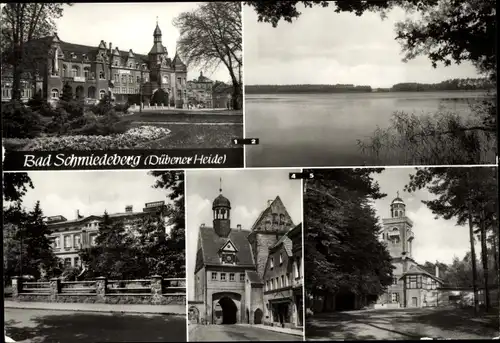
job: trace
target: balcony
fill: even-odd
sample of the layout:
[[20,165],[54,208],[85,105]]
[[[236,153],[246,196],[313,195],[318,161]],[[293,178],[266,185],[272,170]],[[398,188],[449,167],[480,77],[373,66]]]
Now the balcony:
[[86,80],[87,79],[83,76],[74,76],[73,79],[74,82],[85,82]]

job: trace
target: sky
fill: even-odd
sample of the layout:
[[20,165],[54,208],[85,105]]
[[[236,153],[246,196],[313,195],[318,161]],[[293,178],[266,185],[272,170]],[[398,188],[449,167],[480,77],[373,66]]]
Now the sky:
[[376,13],[365,13],[361,18],[351,13],[335,13],[332,8],[313,7],[305,9],[299,5],[299,11],[304,13],[291,24],[280,20],[277,29],[268,23],[258,23],[255,11],[245,5],[243,11],[244,35],[244,72],[245,84],[344,84],[367,85],[374,87],[389,87],[397,83],[406,82],[435,83],[454,78],[478,77],[475,67],[468,63],[433,69],[429,60],[425,57],[420,57],[407,63],[402,62],[401,46],[395,39],[395,23],[405,18],[405,12],[400,9],[392,10],[384,20]]
[[32,209],[38,199],[45,216],[63,215],[68,220],[76,219],[76,212],[78,209],[81,215],[102,215],[105,210],[109,213],[125,212],[126,205],[133,205],[133,212],[141,212],[146,202],[164,201],[169,204],[166,191],[162,189],[156,189],[152,187],[155,181],[154,177],[147,174],[147,171],[122,171],[79,171],[63,172],[59,171],[43,172],[32,172],[28,173],[34,185],[34,189],[29,189],[23,199],[23,204],[26,208]]
[[[231,227],[235,229],[238,224],[242,225],[242,230],[250,230],[257,217],[267,206],[267,200],[273,200],[279,195],[294,223],[298,224],[302,222],[302,188],[300,180],[289,180],[289,173],[298,170],[269,169],[265,170],[220,170],[187,171],[186,180],[186,195],[187,201],[186,206],[187,248],[187,272],[190,279],[194,274],[198,232],[200,225],[204,223],[208,226],[213,226],[212,201],[219,195],[220,179],[222,177],[222,193],[231,203]],[[194,284],[188,282],[188,294],[194,295]]]
[[[65,5],[63,15],[60,19],[56,20],[57,32],[60,39],[66,42],[97,47],[102,39],[108,44],[111,42],[113,46],[126,51],[130,49],[137,53],[147,55],[153,45],[153,35],[156,25],[156,17],[162,32],[162,41],[168,52],[169,57],[173,59],[176,49],[176,42],[179,37],[179,32],[172,24],[175,17],[182,13],[196,9],[201,3],[188,2],[164,3],[160,2],[152,3],[131,3],[75,3],[71,6]],[[203,70],[203,74],[211,79],[225,82],[229,80],[229,74],[226,68],[222,65],[214,71]],[[188,80],[199,76],[200,72],[199,67],[188,67]]]
[[[425,189],[412,193],[408,193],[404,192],[404,187],[409,181],[409,175],[416,173],[414,168],[403,167],[405,168],[387,168],[380,174],[373,174],[373,178],[379,183],[381,192],[388,194],[385,198],[374,201],[374,206],[377,212],[378,219],[386,218],[390,218],[390,204],[397,195],[398,190],[400,198],[406,203],[406,214],[414,223],[413,229],[414,235],[413,248],[413,257],[417,263],[423,264],[427,261],[434,263],[437,261],[444,263],[450,264],[455,256],[461,260],[470,249],[469,232],[468,226],[457,226],[455,219],[445,220],[441,218],[436,219],[434,214],[420,201],[435,199],[435,196],[430,193]],[[479,243],[476,248],[480,249]]]

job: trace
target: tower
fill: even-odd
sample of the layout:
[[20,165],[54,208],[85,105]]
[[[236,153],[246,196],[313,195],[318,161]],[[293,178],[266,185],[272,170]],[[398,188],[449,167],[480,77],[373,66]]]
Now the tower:
[[218,236],[226,238],[228,237],[231,231],[230,224],[230,209],[231,211],[230,201],[222,195],[222,180],[220,180],[221,185],[219,190],[220,192],[219,196],[214,199],[212,208],[213,212],[213,225],[214,229]]
[[160,29],[158,23],[158,19],[156,25],[153,35],[154,41],[153,46],[148,54],[151,73],[151,81],[155,81],[161,84],[161,79],[160,70],[162,66],[166,66],[167,59],[168,55],[166,48],[162,45],[162,33]]
[[399,191],[391,203],[390,208],[391,217],[383,219],[383,230],[382,237],[386,244],[392,258],[404,257],[408,258],[412,258],[412,243],[414,236],[412,229],[413,223],[406,215],[406,206],[403,200],[399,196]]

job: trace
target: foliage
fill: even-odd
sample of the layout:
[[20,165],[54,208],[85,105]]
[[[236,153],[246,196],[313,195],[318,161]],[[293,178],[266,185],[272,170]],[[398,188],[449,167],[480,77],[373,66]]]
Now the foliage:
[[118,149],[130,149],[157,139],[166,137],[170,134],[170,130],[161,127],[144,126],[130,129],[122,134],[96,135],[92,136],[88,135],[52,136],[39,137],[29,141],[22,149],[28,151],[49,151],[72,150],[95,150]]
[[[63,13],[63,3],[8,3],[2,6],[1,19],[0,53],[2,66],[7,65],[12,66],[13,78],[13,83],[12,98],[18,100],[21,96],[20,86],[21,78],[25,70],[30,72],[33,76],[42,72],[43,68],[42,65],[46,63],[50,47],[48,44],[36,44],[41,42],[36,40],[50,35],[56,30],[55,20],[61,17]],[[27,42],[35,42],[33,45]]]
[[464,90],[490,90],[496,87],[494,83],[487,79],[483,78],[478,78],[474,79],[470,78],[464,79],[452,79],[433,84],[413,83],[399,83],[392,86],[391,90],[394,91],[410,92],[423,91],[441,91]]
[[[357,141],[358,147],[362,153],[375,160],[377,164],[413,164],[420,165],[489,164],[494,161],[497,141],[495,129],[487,119],[492,117],[486,114],[489,110],[484,111],[478,107],[472,110],[476,112],[472,117],[465,118],[461,115],[443,110],[432,114],[417,114],[398,111],[393,114],[389,128],[377,128],[371,137]],[[487,100],[487,102],[492,104],[492,100]]]
[[169,219],[166,224],[171,229],[165,246],[168,264],[171,264],[171,272],[175,273],[176,277],[185,277],[185,230],[184,173],[183,171],[153,171],[149,173],[157,179],[153,187],[164,189],[167,193],[167,197],[174,203],[167,205],[167,215]]
[[118,104],[114,106],[114,110],[117,112],[120,112],[127,113],[128,109],[130,108],[130,104],[128,102],[124,104]]
[[52,115],[52,109],[51,107],[43,97],[40,89],[39,91],[35,93],[34,97],[28,101],[27,106],[29,107],[35,112],[39,113],[41,116],[46,117],[51,117]]
[[3,138],[32,138],[37,136],[43,129],[43,123],[41,117],[37,112],[33,112],[29,107],[27,107],[20,101],[13,100],[9,102],[1,104],[2,114],[3,134]]
[[29,188],[34,189],[34,186],[31,179],[27,173],[3,173],[3,198],[4,202],[22,202],[22,197],[25,195]]
[[174,25],[180,30],[180,38],[178,42],[178,53],[185,58],[187,63],[197,65],[205,69],[215,69],[222,63],[227,69],[230,75],[233,86],[233,109],[242,109],[241,99],[242,89],[241,71],[242,65],[242,33],[241,2],[211,2],[201,4],[195,11],[181,13],[174,21]]
[[65,83],[63,86],[62,93],[60,97],[60,100],[67,102],[73,100],[73,92],[72,87],[68,84],[70,83]]
[[304,201],[305,245],[305,261],[306,279],[305,286],[309,293],[314,294],[319,291],[337,292],[342,290],[365,295],[380,295],[392,281],[392,269],[391,258],[385,247],[378,239],[381,228],[370,204],[370,199],[376,199],[386,196],[380,192],[378,184],[372,180],[371,174],[382,169],[360,169],[350,170],[339,169],[335,170],[314,170],[315,180],[306,180]]
[[245,93],[248,94],[283,94],[289,93],[293,94],[298,93],[336,93],[359,92],[371,92],[372,90],[371,86],[366,86],[344,85],[340,84],[334,85],[314,85],[249,85],[245,86]]
[[106,114],[113,110],[113,104],[112,104],[110,96],[106,93],[103,98],[99,100],[99,103],[95,105],[91,108],[91,111],[95,113],[97,115],[101,115],[101,116]]
[[71,123],[72,129],[70,134],[93,136],[106,136],[125,133],[129,127],[129,122],[121,119],[121,117],[113,110],[112,110],[101,116],[97,116],[89,113],[80,118],[78,118]]
[[32,275],[38,280],[43,272],[50,276],[58,275],[59,271],[59,261],[52,251],[51,243],[48,237],[49,231],[43,219],[43,214],[38,201],[33,209],[27,212],[18,204],[9,208],[9,215],[4,218],[4,254],[4,277],[10,278],[17,275]]

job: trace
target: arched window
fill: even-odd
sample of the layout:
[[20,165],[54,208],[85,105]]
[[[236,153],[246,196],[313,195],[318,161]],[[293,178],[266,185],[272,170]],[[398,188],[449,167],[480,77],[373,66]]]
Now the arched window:
[[67,66],[64,64],[63,67],[63,76],[66,77],[68,76]]
[[105,95],[105,91],[104,90],[100,90],[99,93],[99,98],[102,99],[103,99]]
[[84,76],[85,78],[89,78],[90,74],[90,69],[87,67],[85,67],[84,70]]
[[99,74],[99,79],[105,79],[105,75],[104,71],[100,71]]
[[76,77],[79,76],[79,67],[77,66],[73,66],[72,69],[72,77]]
[[59,99],[59,93],[58,89],[52,89],[51,92],[51,98],[54,99]]

